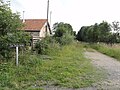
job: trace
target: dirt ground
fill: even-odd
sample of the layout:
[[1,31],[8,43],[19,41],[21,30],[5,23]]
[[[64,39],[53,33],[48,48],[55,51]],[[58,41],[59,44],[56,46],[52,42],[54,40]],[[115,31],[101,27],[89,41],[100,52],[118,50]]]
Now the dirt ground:
[[97,67],[105,70],[107,75],[107,78],[104,80],[98,83],[93,87],[96,87],[97,89],[110,90],[120,90],[120,61],[118,61],[115,59],[100,53],[96,51],[90,52],[86,51],[85,54],[86,57],[90,59],[91,59],[91,60],[93,64],[93,65]]

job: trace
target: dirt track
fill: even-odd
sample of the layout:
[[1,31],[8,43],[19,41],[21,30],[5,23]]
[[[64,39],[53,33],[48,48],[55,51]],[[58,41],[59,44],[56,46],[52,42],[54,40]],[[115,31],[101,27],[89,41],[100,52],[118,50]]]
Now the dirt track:
[[105,70],[107,74],[107,78],[104,80],[98,83],[95,87],[99,89],[110,90],[114,90],[112,89],[119,90],[120,90],[120,61],[118,61],[115,59],[100,53],[96,51],[92,52],[90,52],[86,51],[85,54],[86,57],[92,60],[93,65],[94,65],[99,68],[101,68]]

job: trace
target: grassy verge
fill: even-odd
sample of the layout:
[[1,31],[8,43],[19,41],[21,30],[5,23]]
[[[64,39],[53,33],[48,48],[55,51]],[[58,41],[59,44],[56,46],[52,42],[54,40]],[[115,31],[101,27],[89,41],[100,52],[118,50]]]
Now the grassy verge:
[[118,60],[120,60],[120,47],[118,46],[111,46],[103,44],[91,44],[90,47],[102,53],[117,59]]
[[72,45],[68,45],[63,47],[58,50],[55,51],[57,52],[52,53],[52,50],[51,52],[48,56],[32,55],[28,53],[26,53],[20,57],[20,65],[17,67],[15,66],[13,62],[6,63],[0,64],[0,89],[3,90],[43,90],[41,89],[35,89],[37,88],[46,85],[51,86],[56,86],[72,88],[77,88],[89,86],[93,83],[100,80],[102,75],[102,73],[100,72],[98,72],[98,70],[94,68],[90,62],[90,60],[86,59],[83,54],[83,46],[82,46],[79,44],[74,44]]

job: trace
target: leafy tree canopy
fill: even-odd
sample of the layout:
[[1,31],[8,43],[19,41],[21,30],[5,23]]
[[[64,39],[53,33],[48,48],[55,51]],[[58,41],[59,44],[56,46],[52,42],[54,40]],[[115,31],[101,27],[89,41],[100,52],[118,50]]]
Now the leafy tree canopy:
[[73,30],[72,26],[70,24],[61,22],[59,23],[55,23],[53,26],[54,34],[55,32],[54,36],[57,42],[61,44],[62,45],[64,45],[72,43],[74,40],[75,32]]
[[12,13],[11,8],[10,10],[9,2],[5,2],[2,0],[0,0],[0,52],[1,50],[0,54],[0,58],[3,57],[9,57],[9,56],[11,52],[9,46],[11,44],[16,44],[21,43],[26,44],[29,40],[29,35],[25,34],[24,32],[19,29],[21,29],[23,25],[21,21],[19,15],[20,17],[19,13]]
[[99,24],[97,23],[93,24],[95,25],[88,26],[84,26],[79,30],[77,35],[76,36],[77,40],[81,41],[90,42],[107,42],[108,40],[108,38],[111,33],[110,34],[111,29],[110,26],[107,22],[103,21],[103,22]]
[[54,36],[57,37],[61,37],[65,34],[67,33],[71,35],[73,35],[74,34],[73,29],[71,25],[66,23],[61,22],[59,23],[55,23],[53,26],[53,27],[55,34]]

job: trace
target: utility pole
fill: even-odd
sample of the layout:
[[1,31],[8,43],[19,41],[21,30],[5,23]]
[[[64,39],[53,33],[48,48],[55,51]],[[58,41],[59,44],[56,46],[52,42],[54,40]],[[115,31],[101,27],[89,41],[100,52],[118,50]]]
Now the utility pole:
[[48,25],[49,13],[49,0],[48,0],[47,5],[47,20],[46,31],[46,36],[47,34]]
[[50,27],[51,25],[51,21],[52,11],[50,11]]
[[23,24],[25,21],[24,15],[25,11],[23,11]]
[[47,5],[47,23],[48,25],[49,13],[49,0],[48,0]]

